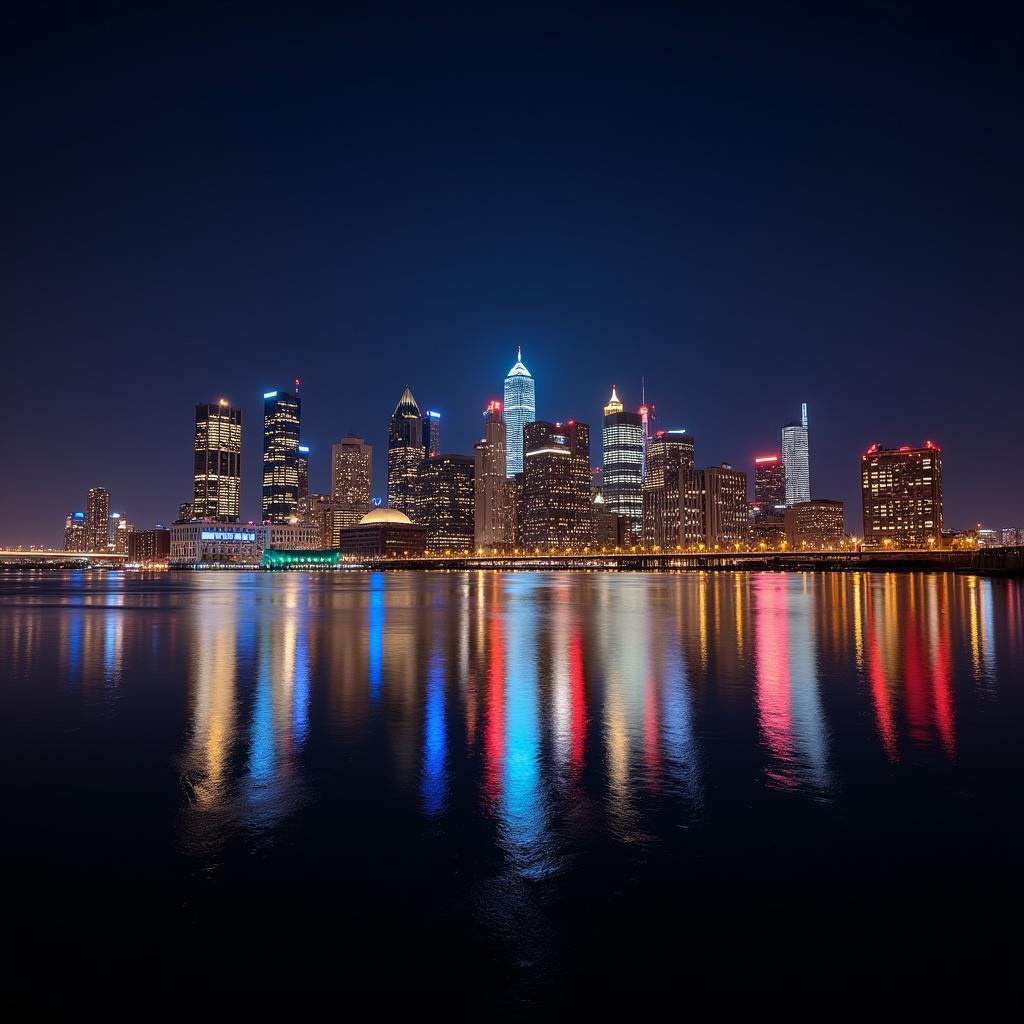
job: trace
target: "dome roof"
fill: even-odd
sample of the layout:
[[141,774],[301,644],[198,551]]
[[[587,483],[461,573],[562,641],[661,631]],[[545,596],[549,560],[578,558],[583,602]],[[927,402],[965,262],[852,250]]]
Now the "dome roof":
[[531,377],[530,373],[523,363],[521,355],[521,345],[517,351],[517,361],[509,371],[506,377],[521,376]]
[[359,525],[394,524],[411,525],[411,520],[403,513],[397,509],[385,508],[375,508],[361,518]]

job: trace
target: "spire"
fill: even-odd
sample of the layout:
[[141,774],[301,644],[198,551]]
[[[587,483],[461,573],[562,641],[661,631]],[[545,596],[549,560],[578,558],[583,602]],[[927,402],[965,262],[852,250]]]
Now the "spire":
[[803,402],[801,409],[801,419],[802,425],[805,429],[808,427],[808,423],[807,404]]
[[394,415],[414,415],[418,417],[420,413],[418,405],[410,389],[407,385],[396,407]]
[[521,345],[517,347],[517,360],[506,376],[506,379],[517,376],[521,376],[530,377],[531,375],[525,366],[522,361]]
[[517,345],[517,362],[522,362],[521,346],[520,344],[518,347]]
[[608,403],[604,408],[604,415],[607,416],[615,413],[619,413],[623,411],[623,404],[619,399],[616,392],[616,386],[613,384],[611,395]]

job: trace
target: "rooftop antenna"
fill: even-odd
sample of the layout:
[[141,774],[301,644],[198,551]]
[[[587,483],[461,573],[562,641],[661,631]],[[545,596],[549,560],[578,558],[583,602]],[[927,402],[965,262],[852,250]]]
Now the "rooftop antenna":
[[295,387],[295,394],[298,395],[301,381],[300,382],[300,378],[296,377],[294,381]]

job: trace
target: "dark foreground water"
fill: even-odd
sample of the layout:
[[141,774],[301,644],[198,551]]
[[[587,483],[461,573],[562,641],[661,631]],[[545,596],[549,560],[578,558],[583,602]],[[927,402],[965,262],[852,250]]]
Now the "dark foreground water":
[[1018,998],[1022,921],[1017,890],[1024,861],[1024,583],[940,574],[224,574],[45,574],[0,576],[0,627],[4,932],[13,941],[3,999],[144,1010],[326,1002],[333,1015],[357,1007],[527,1018],[586,1005],[631,1010],[667,998],[671,1017],[691,1013],[710,996],[723,1013],[739,999],[778,1009],[827,993],[878,1005],[941,1003],[959,993],[1009,1006]]

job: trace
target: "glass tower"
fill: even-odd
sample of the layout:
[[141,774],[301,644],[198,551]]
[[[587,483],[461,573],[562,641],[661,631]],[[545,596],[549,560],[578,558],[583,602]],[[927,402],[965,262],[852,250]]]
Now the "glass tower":
[[626,412],[613,387],[611,398],[605,407],[602,437],[603,446],[603,495],[606,508],[625,518],[633,535],[638,535],[642,518],[643,501],[642,492],[644,461],[644,441],[642,417],[640,413]]
[[194,474],[194,497],[188,517],[209,518],[224,522],[237,522],[240,514],[240,493],[242,426],[241,409],[231,408],[223,398],[218,403],[197,405],[195,409]]
[[810,501],[809,470],[809,443],[807,405],[803,403],[801,411],[801,422],[787,424],[782,431],[783,459],[785,471],[785,504],[789,506]]
[[534,380],[522,361],[520,347],[517,353],[517,360],[504,380],[504,413],[507,432],[506,441],[506,477],[511,478],[524,470],[523,452],[524,425],[535,421],[536,417],[535,384]]
[[403,513],[415,522],[419,466],[424,458],[424,446],[421,411],[410,389],[406,387],[395,409],[389,425],[388,448],[388,506]]
[[285,523],[296,514],[299,496],[300,459],[302,455],[299,450],[301,404],[298,395],[283,391],[272,391],[264,394],[264,427],[262,511],[264,522]]

